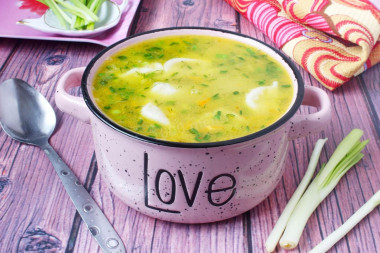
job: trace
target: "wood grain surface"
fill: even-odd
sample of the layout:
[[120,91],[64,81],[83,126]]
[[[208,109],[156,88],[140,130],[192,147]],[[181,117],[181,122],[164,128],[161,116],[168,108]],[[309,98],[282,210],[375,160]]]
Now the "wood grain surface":
[[[85,65],[104,47],[86,43],[29,40],[0,38],[0,82],[10,78],[20,78],[30,83],[50,101],[57,115],[58,122],[56,131],[49,141],[62,158],[81,180],[109,219],[123,240],[128,252],[264,252],[265,240],[304,174],[315,142],[320,138],[329,138],[321,156],[321,162],[327,161],[338,143],[352,128],[361,128],[370,141],[364,151],[364,159],[345,175],[335,189],[317,209],[308,222],[297,248],[290,252],[307,252],[346,220],[380,188],[380,65],[375,66],[333,92],[327,91],[333,107],[332,121],[322,132],[292,141],[286,161],[286,170],[281,182],[269,197],[250,211],[229,220],[207,224],[192,225],[172,223],[154,219],[137,212],[124,204],[110,192],[98,172],[90,126],[60,112],[55,105],[54,96],[57,81],[67,70]],[[9,138],[1,129],[0,132],[0,253],[19,252],[102,252],[81,220],[46,156],[39,148],[22,144]],[[134,34],[158,28],[182,26],[196,26],[220,28],[245,34],[274,45],[269,39],[221,0],[141,0],[129,34]],[[330,252],[380,252],[380,208],[377,208],[347,235],[332,248]],[[306,85],[322,87],[313,77],[300,68]],[[314,108],[302,107],[298,113],[309,113]],[[286,252],[278,247],[276,252]]]

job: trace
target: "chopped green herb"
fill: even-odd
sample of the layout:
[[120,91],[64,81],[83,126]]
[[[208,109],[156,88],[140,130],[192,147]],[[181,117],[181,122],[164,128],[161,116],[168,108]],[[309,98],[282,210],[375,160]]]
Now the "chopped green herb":
[[151,53],[147,53],[143,55],[145,56],[144,57],[148,59],[153,59],[153,55]]
[[118,93],[122,99],[126,100],[130,99],[128,98],[135,93],[135,91],[131,89],[128,89],[120,91]]
[[220,58],[224,59],[228,58],[228,55],[226,54],[216,54],[216,58]]
[[227,73],[229,71],[227,70],[221,70],[220,73],[223,74]]
[[152,47],[146,50],[150,52],[153,51],[163,51],[163,49],[159,47]]
[[144,119],[140,119],[137,123],[138,125],[142,125],[144,121],[142,120]]
[[121,55],[116,57],[120,60],[124,60],[128,59],[128,57],[123,55]]
[[211,136],[210,134],[206,134],[203,138],[204,141],[206,141],[210,140]]
[[246,50],[249,54],[250,56],[256,59],[259,58],[257,54],[250,48],[246,48]]
[[214,119],[220,120],[221,116],[221,111],[216,111],[218,112],[214,115]]
[[198,135],[201,133],[197,132],[199,131],[194,128],[190,128],[192,129],[189,129],[189,132],[192,134]]
[[196,135],[194,139],[198,142],[199,142],[203,141],[201,140],[201,136],[200,135]]
[[165,104],[170,106],[174,106],[175,105],[177,101],[173,100],[169,100],[171,101],[166,101]]
[[219,99],[220,98],[219,93],[217,93],[213,95],[212,98],[213,99]]
[[286,88],[290,88],[292,86],[289,84],[284,84],[279,86],[282,86],[280,87]]
[[148,132],[153,132],[157,130],[158,129],[162,128],[161,125],[160,125],[156,123],[154,123],[154,124],[149,126],[148,128]]
[[107,85],[109,81],[111,81],[117,79],[117,78],[112,72],[111,74],[107,73],[99,73],[98,76],[100,78],[99,83],[102,85]]
[[274,76],[279,76],[281,73],[282,72],[279,66],[274,62],[268,62],[266,66],[266,70],[265,70],[267,74]]
[[111,109],[111,106],[105,106],[103,107],[106,111],[107,110]]
[[261,80],[257,83],[261,86],[264,85],[266,81],[265,80]]
[[234,91],[233,94],[235,95],[237,95],[241,92],[237,91]]

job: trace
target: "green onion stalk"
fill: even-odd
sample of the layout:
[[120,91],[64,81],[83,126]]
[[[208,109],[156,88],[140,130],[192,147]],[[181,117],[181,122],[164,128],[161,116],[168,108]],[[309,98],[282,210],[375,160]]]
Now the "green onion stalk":
[[290,216],[291,216],[293,210],[297,204],[302,195],[309,184],[315,172],[322,149],[328,138],[324,139],[319,139],[316,143],[312,153],[308,167],[304,176],[282,213],[276,224],[265,243],[266,250],[269,252],[273,252],[285,229]]
[[71,22],[71,18],[62,10],[54,0],[36,0],[48,6],[52,11],[56,17],[63,28],[67,29],[67,23],[69,23]]
[[358,162],[362,159],[363,155],[361,152],[368,142],[368,140],[360,141],[363,131],[359,129],[353,129],[339,144],[329,160],[316,176],[298,202],[290,216],[283,234],[280,240],[280,246],[286,249],[291,249],[296,247],[306,224],[310,216],[319,205],[335,187],[346,172]]
[[[102,5],[105,0],[90,0],[87,6],[88,6],[91,11],[96,14],[98,14],[99,11]],[[88,23],[87,28],[89,30],[93,30],[94,28],[95,23],[93,22],[89,24]]]
[[380,189],[361,207],[342,225],[311,250],[309,253],[322,253],[326,252],[337,242],[342,238],[355,226],[365,217],[371,212],[378,206],[380,205]]
[[82,30],[94,30],[94,25],[99,19],[97,15],[102,4],[105,0],[48,0],[36,0],[48,6],[52,11],[63,28],[67,29],[68,25],[71,29]]

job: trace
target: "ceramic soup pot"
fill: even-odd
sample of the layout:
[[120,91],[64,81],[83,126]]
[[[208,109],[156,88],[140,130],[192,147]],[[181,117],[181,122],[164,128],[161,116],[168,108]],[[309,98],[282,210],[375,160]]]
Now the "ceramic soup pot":
[[[129,37],[108,47],[102,51],[84,68],[73,69],[64,74],[58,82],[56,94],[56,103],[60,110],[90,124],[92,129],[98,166],[101,176],[108,184],[112,192],[129,206],[149,216],[164,220],[183,223],[201,223],[217,221],[233,217],[253,208],[262,201],[273,191],[283,175],[289,140],[319,131],[329,122],[331,109],[327,94],[321,89],[314,87],[305,87],[299,72],[292,62],[279,51],[257,40],[237,33],[207,28],[168,28],[147,32]],[[153,38],[186,34],[207,35],[232,39],[251,45],[269,54],[284,66],[292,77],[295,94],[291,105],[286,113],[272,125],[258,132],[239,138],[225,141],[208,143],[179,143],[159,140],[137,134],[116,124],[103,114],[94,102],[91,92],[91,84],[97,69],[107,57],[132,44]],[[294,115],[302,104],[317,107],[319,111],[306,115]],[[70,95],[69,90],[80,85],[84,96],[78,97]]]

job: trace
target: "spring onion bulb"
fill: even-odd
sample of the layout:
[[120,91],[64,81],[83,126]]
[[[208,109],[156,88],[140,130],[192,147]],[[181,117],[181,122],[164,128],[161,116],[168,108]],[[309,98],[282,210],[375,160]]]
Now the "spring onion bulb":
[[324,139],[319,139],[316,143],[312,153],[308,167],[304,176],[282,213],[276,224],[273,229],[266,241],[265,245],[267,252],[273,252],[280,238],[284,231],[289,218],[293,210],[297,204],[302,195],[309,184],[315,172],[322,149],[328,138]]
[[294,209],[290,217],[280,241],[280,246],[286,249],[291,249],[296,247],[306,224],[311,215],[318,206],[336,186],[339,181],[348,170],[361,160],[363,156],[361,152],[368,142],[368,140],[360,141],[363,131],[359,129],[353,129],[339,144],[327,163],[319,172],[304,193]]
[[309,253],[323,253],[327,251],[337,242],[342,238],[356,225],[374,209],[380,204],[380,189],[359,209],[342,225],[327,237],[310,251]]

